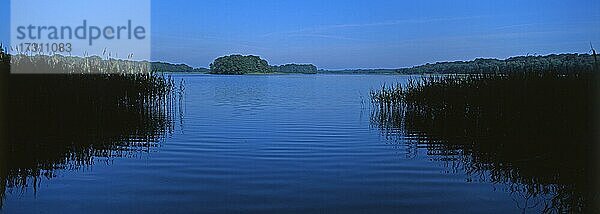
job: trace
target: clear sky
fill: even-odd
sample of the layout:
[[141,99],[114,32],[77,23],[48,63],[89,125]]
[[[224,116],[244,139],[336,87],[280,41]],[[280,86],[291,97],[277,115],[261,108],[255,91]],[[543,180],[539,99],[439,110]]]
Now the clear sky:
[[[174,62],[206,67],[216,57],[235,53],[260,55],[272,64],[295,63],[312,63],[321,68],[333,69],[352,68],[395,68],[448,60],[469,60],[478,57],[504,58],[515,55],[561,53],[571,52],[586,53],[590,50],[589,43],[593,42],[600,50],[600,1],[594,0],[531,1],[517,0],[488,1],[484,0],[431,0],[409,1],[374,0],[234,0],[152,0],[152,53],[155,60]],[[8,42],[8,0],[0,0],[0,28],[0,41]]]

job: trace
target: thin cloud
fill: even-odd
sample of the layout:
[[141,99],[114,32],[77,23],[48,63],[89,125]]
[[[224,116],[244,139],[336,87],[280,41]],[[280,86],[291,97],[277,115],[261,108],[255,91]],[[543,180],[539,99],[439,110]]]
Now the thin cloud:
[[291,34],[286,36],[291,37],[311,37],[329,39],[340,40],[359,41],[366,41],[364,40],[349,37],[337,36],[333,35],[321,34]]
[[537,24],[533,23],[528,23],[526,24],[518,24],[502,26],[496,27],[495,30],[504,30],[509,29],[520,28],[534,26]]
[[484,17],[485,16],[470,16],[468,17],[453,17],[441,18],[419,19],[411,19],[397,20],[382,22],[371,23],[353,24],[344,24],[336,25],[324,26],[325,29],[342,28],[357,28],[362,27],[383,26],[398,25],[402,24],[419,23],[428,23],[439,22],[454,21],[469,20],[476,19]]
[[469,16],[467,17],[452,17],[440,18],[418,19],[412,19],[394,20],[381,22],[367,23],[338,24],[334,25],[327,25],[290,31],[276,32],[268,33],[260,36],[263,37],[267,37],[277,35],[299,34],[306,33],[317,33],[323,31],[334,29],[351,28],[376,27],[385,26],[391,26],[405,24],[418,24],[438,22],[469,20],[483,18],[486,16]]
[[202,36],[192,37],[194,36],[183,36],[171,35],[167,35],[161,34],[163,35],[153,35],[157,38],[166,39],[170,41],[179,41],[176,43],[182,44],[186,43],[181,41],[192,42],[196,42],[205,43],[208,41],[218,42],[223,44],[232,45],[237,45],[242,46],[247,48],[251,48],[264,50],[269,48],[254,45],[250,44],[252,42],[246,41],[239,41],[235,40],[227,39],[224,37]]

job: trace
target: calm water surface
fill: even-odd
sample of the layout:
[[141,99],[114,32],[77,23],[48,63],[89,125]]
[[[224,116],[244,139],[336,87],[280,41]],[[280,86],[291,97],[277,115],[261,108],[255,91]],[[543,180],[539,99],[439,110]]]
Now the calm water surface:
[[485,173],[475,176],[464,171],[454,159],[434,154],[419,144],[410,143],[414,138],[400,134],[385,134],[373,124],[369,91],[390,84],[406,80],[406,76],[334,75],[230,76],[181,75],[175,77],[177,81],[182,80],[186,90],[176,100],[172,130],[152,146],[128,152],[124,155],[96,155],[89,164],[66,163],[49,176],[28,177],[25,186],[6,186],[2,212],[11,213],[79,212],[83,209],[91,213],[133,212],[144,213],[203,212],[243,212],[272,213],[293,212],[384,213],[414,212],[423,213],[497,213],[538,212],[543,208],[539,201],[544,195],[533,197],[511,191],[507,184],[487,181]]

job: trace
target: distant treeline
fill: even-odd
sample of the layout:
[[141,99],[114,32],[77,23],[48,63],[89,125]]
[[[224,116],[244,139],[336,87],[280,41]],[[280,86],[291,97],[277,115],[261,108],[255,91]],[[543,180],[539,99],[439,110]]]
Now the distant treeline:
[[191,72],[204,73],[208,73],[210,70],[206,68],[194,68],[189,66],[185,64],[174,64],[163,62],[152,62],[151,64],[153,73],[154,72],[170,72],[174,73],[181,72]]
[[[267,61],[257,56],[252,56],[232,55],[218,58],[211,65],[211,73],[220,74],[270,73],[274,72],[281,73],[330,74],[481,74],[504,73],[530,71],[548,71],[562,73],[593,71],[596,60],[593,55],[587,54],[553,54],[544,56],[518,56],[502,60],[498,59],[489,59],[479,58],[469,61],[440,62],[405,68],[379,69],[359,69],[331,70],[317,69],[316,65],[308,64],[289,64],[278,66],[269,66]],[[201,71],[206,71],[209,69],[202,69]]]
[[267,61],[257,56],[252,56],[232,55],[218,58],[211,65],[211,73],[220,74],[270,73],[272,72],[281,73],[332,74],[486,74],[499,73],[543,71],[548,71],[562,73],[580,72],[593,71],[596,60],[593,55],[587,54],[554,54],[543,56],[518,56],[502,60],[498,59],[489,59],[479,58],[469,61],[439,62],[432,64],[427,64],[408,68],[376,69],[359,69],[331,70],[317,69],[316,65],[308,64],[289,64],[278,66],[269,66]]
[[316,66],[311,64],[285,64],[287,65],[273,66],[272,65],[273,71],[274,71],[278,73],[294,73],[311,74],[315,74],[319,71],[318,70]]
[[505,60],[479,58],[472,61],[440,62],[433,64],[429,64],[407,68],[398,69],[397,72],[403,74],[421,74],[425,73],[446,74],[475,74],[498,73],[530,71],[550,71],[562,73],[581,72],[593,71],[595,64],[594,56],[587,54],[561,54],[559,55],[553,54],[545,56],[524,56],[512,57]]
[[564,73],[578,71],[590,71],[594,69],[594,64],[595,60],[593,56],[588,54],[554,54],[545,56],[522,56],[512,57],[504,60],[479,58],[470,61],[439,62],[432,64],[427,64],[408,68],[390,69],[357,69],[335,70],[319,70],[318,73],[329,74],[478,74],[501,73],[529,71],[550,71]]
[[[262,59],[258,56],[249,55],[245,56],[241,55],[232,55],[220,57],[210,64],[209,68],[194,68],[185,64],[174,64],[163,62],[150,62],[152,72],[165,72],[170,73],[182,72],[224,74],[272,73],[336,74],[481,74],[502,73],[530,71],[549,71],[563,73],[592,71],[597,65],[595,57],[589,54],[553,54],[544,56],[522,56],[512,57],[504,60],[479,58],[469,61],[440,62],[405,68],[379,69],[358,69],[330,70],[318,69],[315,65],[309,64],[288,64],[276,66],[271,66],[266,60]],[[11,56],[3,53],[0,57],[4,57],[0,61],[7,62]],[[85,57],[98,61],[103,60],[99,57]],[[114,62],[120,61],[123,62],[128,62],[123,60],[110,60]]]
[[320,74],[398,74],[398,69],[356,69],[336,70],[324,70],[322,69],[317,71]]

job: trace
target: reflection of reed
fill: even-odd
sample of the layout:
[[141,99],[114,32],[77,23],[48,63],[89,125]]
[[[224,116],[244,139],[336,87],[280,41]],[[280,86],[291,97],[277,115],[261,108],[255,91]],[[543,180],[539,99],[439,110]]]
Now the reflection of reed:
[[[597,75],[588,73],[563,74],[543,73],[513,73],[504,75],[435,76],[410,81],[408,84],[385,88],[372,94],[372,101],[376,104],[371,119],[373,125],[379,127],[386,135],[395,134],[407,136],[416,136],[427,149],[429,154],[451,161],[457,160],[471,177],[480,177],[492,182],[508,184],[513,195],[522,195],[522,199],[541,198],[548,195],[553,197],[538,202],[548,212],[557,211],[580,212],[592,209],[597,200],[596,172],[597,166],[593,152],[595,147],[593,116],[595,107],[593,103],[597,96]],[[519,205],[526,208],[533,204]]]
[[164,135],[173,129],[173,117],[177,106],[173,104],[176,94],[173,79],[156,74],[95,74],[9,75],[6,66],[0,73],[1,86],[3,87],[0,107],[4,109],[0,123],[3,127],[0,144],[0,198],[5,194],[6,188],[25,187],[32,181],[34,189],[39,177],[54,177],[53,172],[58,169],[76,168],[93,164],[96,157],[119,157],[132,155],[139,151],[145,151],[157,145]]

